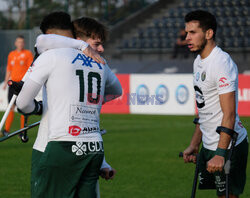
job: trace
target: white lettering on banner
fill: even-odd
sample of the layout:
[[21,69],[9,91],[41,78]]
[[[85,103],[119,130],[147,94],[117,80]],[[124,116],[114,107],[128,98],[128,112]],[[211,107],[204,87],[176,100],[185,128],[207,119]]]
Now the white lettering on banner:
[[250,88],[239,88],[238,97],[239,101],[250,101]]

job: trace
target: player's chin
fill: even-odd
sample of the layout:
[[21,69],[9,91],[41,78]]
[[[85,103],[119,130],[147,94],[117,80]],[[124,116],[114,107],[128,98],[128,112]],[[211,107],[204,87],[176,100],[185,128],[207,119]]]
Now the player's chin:
[[191,49],[190,47],[190,51],[194,53],[199,53],[200,52],[200,48],[196,47],[192,47]]

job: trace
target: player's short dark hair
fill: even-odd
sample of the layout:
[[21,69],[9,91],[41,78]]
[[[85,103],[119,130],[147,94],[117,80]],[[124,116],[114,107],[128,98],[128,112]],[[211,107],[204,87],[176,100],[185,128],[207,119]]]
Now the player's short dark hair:
[[208,30],[208,29],[212,29],[214,33],[213,38],[215,39],[216,32],[217,28],[217,24],[215,16],[209,12],[202,10],[196,10],[188,13],[185,17],[185,21],[186,23],[194,20],[197,21],[199,21],[200,25],[200,26],[204,32]]
[[90,38],[94,39],[98,38],[103,42],[105,42],[107,38],[108,32],[107,33],[107,28],[101,23],[92,18],[87,17],[83,17],[73,21],[75,36],[85,40],[88,38]]
[[65,12],[59,11],[55,12],[53,12],[45,16],[42,21],[40,25],[40,28],[43,34],[45,34],[48,29],[54,29],[67,30],[71,30],[73,34],[73,25],[71,22],[71,18],[69,14]]
[[17,34],[16,39],[19,38],[24,40],[24,36],[22,35],[18,35]]

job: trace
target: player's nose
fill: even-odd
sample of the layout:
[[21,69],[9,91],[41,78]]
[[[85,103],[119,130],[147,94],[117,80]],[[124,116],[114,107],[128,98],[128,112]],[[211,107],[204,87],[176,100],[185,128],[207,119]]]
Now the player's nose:
[[98,47],[98,51],[99,53],[103,53],[104,52],[104,48],[103,45],[99,45]]

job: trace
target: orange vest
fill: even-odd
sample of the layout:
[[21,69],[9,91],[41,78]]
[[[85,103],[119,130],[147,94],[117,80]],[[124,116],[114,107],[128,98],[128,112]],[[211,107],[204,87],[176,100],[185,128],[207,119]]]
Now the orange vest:
[[21,51],[19,51],[15,50],[10,52],[8,56],[7,69],[10,73],[11,80],[16,81],[21,81],[23,77],[32,63],[33,59],[33,55],[32,55],[31,51],[25,49]]

